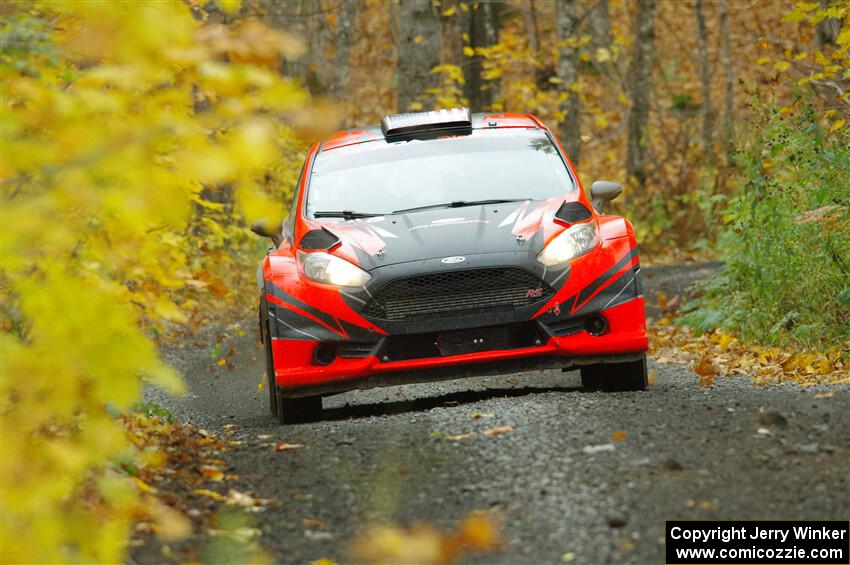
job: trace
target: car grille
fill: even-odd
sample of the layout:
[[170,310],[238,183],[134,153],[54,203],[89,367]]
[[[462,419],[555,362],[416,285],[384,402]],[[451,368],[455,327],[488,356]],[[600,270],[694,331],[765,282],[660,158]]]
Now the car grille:
[[480,269],[452,271],[415,276],[393,280],[381,288],[367,305],[363,313],[370,317],[394,321],[432,319],[493,310],[497,308],[510,309],[527,306],[550,299],[555,291],[543,281],[524,269],[516,268],[485,268]]

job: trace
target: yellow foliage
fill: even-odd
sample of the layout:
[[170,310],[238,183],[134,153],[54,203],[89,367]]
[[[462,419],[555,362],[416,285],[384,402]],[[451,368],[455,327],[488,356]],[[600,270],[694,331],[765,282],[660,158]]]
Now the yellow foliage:
[[[216,221],[231,218],[222,204],[209,201],[226,182],[246,216],[280,216],[283,208],[262,183],[267,176],[293,177],[282,155],[292,155],[293,137],[280,120],[307,104],[306,94],[277,74],[281,58],[298,52],[298,42],[254,23],[226,28],[197,22],[183,2],[52,2],[7,5],[2,26],[4,41],[21,30],[38,29],[42,40],[4,51],[0,64],[3,87],[2,134],[2,325],[0,367],[0,405],[3,435],[0,494],[3,501],[0,562],[121,561],[140,486],[114,470],[109,462],[129,457],[133,452],[113,414],[130,409],[139,399],[140,378],[179,392],[181,378],[162,361],[141,323],[156,331],[187,320],[186,309],[196,304],[186,293],[209,297],[223,289],[212,269],[227,256],[225,245],[245,229]],[[218,4],[231,12],[239,3],[227,2]],[[202,244],[191,239],[203,232]]]

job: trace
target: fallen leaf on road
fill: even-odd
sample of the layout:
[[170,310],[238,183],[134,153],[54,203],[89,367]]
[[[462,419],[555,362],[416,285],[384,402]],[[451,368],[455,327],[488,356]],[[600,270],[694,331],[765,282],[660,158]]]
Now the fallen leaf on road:
[[224,500],[224,496],[217,492],[206,489],[195,489],[191,492],[194,494],[208,497],[214,500],[219,501]]
[[214,466],[208,465],[202,465],[201,470],[202,474],[208,479],[214,481],[220,481],[224,479],[224,474],[222,470]]
[[707,386],[713,384],[713,378],[720,376],[745,375],[753,379],[757,385],[778,381],[795,381],[801,386],[810,386],[816,384],[837,384],[850,383],[850,363],[839,348],[829,349],[825,351],[789,350],[748,343],[729,333],[719,330],[697,334],[688,328],[673,323],[666,318],[649,325],[650,348],[657,363],[681,363],[693,366],[700,377],[700,384]]
[[495,436],[505,434],[513,431],[513,428],[510,426],[500,426],[494,427],[489,429],[482,432],[482,434],[489,436]]
[[257,439],[264,440],[270,439],[272,436],[269,434],[259,434],[261,435],[257,435]]
[[788,421],[781,413],[774,411],[759,412],[758,422],[764,426],[774,426],[784,428],[788,426]]
[[191,535],[193,530],[191,522],[180,512],[157,500],[156,502],[150,503],[149,510],[151,516],[155,522],[154,530],[158,538],[164,542],[169,542],[178,541],[186,538]]
[[708,355],[703,355],[697,364],[694,368],[694,371],[700,376],[700,380],[699,384],[702,386],[711,386],[713,383],[713,379],[719,372]]
[[495,520],[489,515],[482,512],[473,512],[463,519],[454,531],[444,532],[428,524],[415,524],[407,528],[402,528],[390,525],[374,526],[353,542],[352,547],[356,556],[356,561],[375,565],[393,563],[416,563],[424,565],[445,565],[459,561],[463,554],[473,551],[491,551],[500,547],[502,540]]
[[283,451],[301,448],[303,447],[303,444],[292,444],[283,442],[279,442],[274,445],[274,451],[278,452]]
[[814,398],[819,399],[830,398],[834,396],[835,396],[835,391],[827,391],[829,392],[824,392],[818,393],[814,395]]
[[662,468],[672,471],[679,471],[683,470],[682,464],[677,461],[673,459],[667,459],[661,462]]
[[261,510],[263,506],[273,502],[269,499],[255,498],[245,493],[231,489],[230,489],[225,500],[226,504],[230,505],[239,506],[250,509]]
[[595,454],[597,453],[615,451],[615,446],[611,443],[606,444],[596,445],[589,445],[584,447],[582,451],[586,454]]
[[612,440],[616,442],[619,442],[624,440],[626,436],[626,433],[622,431],[617,431],[612,434]]
[[573,552],[567,552],[562,555],[561,560],[564,562],[570,562],[574,561],[575,557],[575,553]]
[[140,492],[145,493],[156,492],[156,489],[147,484],[146,482],[137,477],[132,478]]
[[468,433],[453,435],[448,435],[444,438],[450,441],[459,441],[476,435],[476,433],[474,432],[468,432]]
[[490,418],[495,417],[495,414],[491,413],[484,413],[474,412],[470,414],[469,413],[469,418],[472,419]]
[[303,518],[302,523],[303,525],[315,528],[321,529],[325,529],[325,522],[321,520],[308,518]]
[[621,550],[625,551],[629,551],[634,549],[634,543],[631,539],[623,538],[618,540],[618,545]]

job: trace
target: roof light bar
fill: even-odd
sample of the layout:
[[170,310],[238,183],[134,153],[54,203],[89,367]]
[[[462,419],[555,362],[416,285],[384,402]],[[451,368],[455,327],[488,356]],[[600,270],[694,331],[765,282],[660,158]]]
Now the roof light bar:
[[470,113],[467,108],[453,108],[433,111],[392,115],[384,116],[381,120],[381,128],[386,138],[413,137],[417,134],[435,132],[445,130],[452,130],[456,134],[471,133],[472,126]]

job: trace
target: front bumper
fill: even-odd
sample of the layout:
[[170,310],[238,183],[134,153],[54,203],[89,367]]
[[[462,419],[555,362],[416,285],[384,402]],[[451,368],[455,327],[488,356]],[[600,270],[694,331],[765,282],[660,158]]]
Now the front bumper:
[[585,364],[626,361],[638,358],[647,348],[643,297],[638,296],[593,314],[602,315],[607,322],[606,331],[600,335],[592,335],[578,325],[558,331],[564,335],[554,335],[549,326],[538,320],[538,331],[529,344],[520,347],[396,360],[387,356],[380,342],[360,357],[335,356],[327,365],[316,364],[314,353],[320,341],[276,338],[272,340],[272,350],[275,362],[275,379],[283,394],[293,397],[336,393],[348,390],[397,385],[422,381],[432,381],[556,367],[563,368]]

